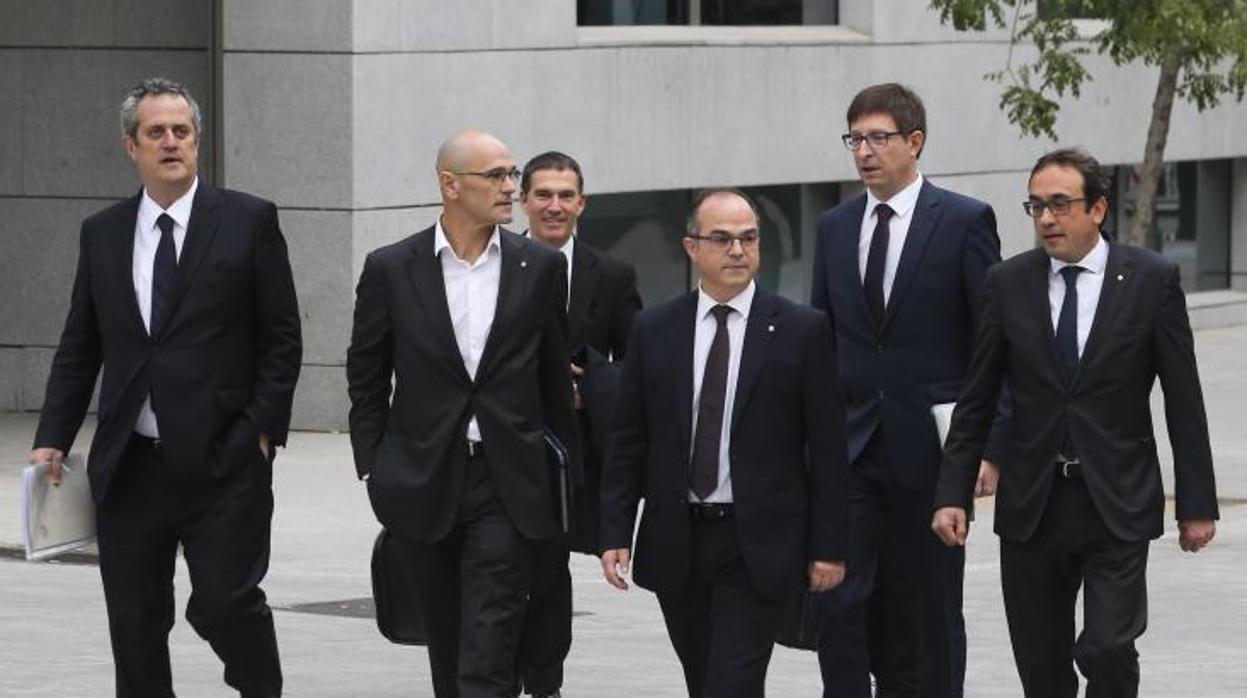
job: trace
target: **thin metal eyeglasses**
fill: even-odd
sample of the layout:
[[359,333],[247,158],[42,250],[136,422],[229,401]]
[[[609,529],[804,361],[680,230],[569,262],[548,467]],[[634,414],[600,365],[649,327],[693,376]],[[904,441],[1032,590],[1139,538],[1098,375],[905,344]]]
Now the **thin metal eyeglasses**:
[[515,167],[508,170],[503,168],[498,168],[482,172],[478,171],[470,171],[452,172],[452,174],[459,175],[471,175],[484,178],[489,180],[496,186],[500,187],[505,179],[510,179],[513,184],[518,184],[521,179],[521,171]]
[[1087,201],[1087,198],[1068,198],[1060,197],[1047,201],[1038,199],[1025,200],[1022,205],[1027,215],[1033,218],[1041,218],[1045,210],[1050,210],[1054,216],[1063,216],[1070,212],[1073,203]]
[[707,235],[687,235],[693,239],[708,241],[714,248],[725,251],[731,248],[733,242],[739,242],[744,249],[750,249],[757,246],[760,234],[756,231],[747,231],[737,235],[717,231]]
[[845,147],[852,152],[855,152],[861,145],[864,141],[872,149],[886,148],[891,137],[908,135],[903,131],[883,132],[885,131],[873,131],[864,134],[852,133],[847,133],[842,135],[842,141]]

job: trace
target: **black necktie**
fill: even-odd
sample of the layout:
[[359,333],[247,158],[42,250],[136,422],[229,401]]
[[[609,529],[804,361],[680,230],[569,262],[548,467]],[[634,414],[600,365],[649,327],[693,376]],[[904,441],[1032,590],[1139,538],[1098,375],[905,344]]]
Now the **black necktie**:
[[174,221],[168,214],[162,213],[156,221],[161,231],[161,236],[154,259],[151,294],[151,307],[149,335],[156,336],[162,328],[166,318],[167,305],[172,295],[177,265],[177,255],[173,235]]
[[882,325],[885,317],[885,307],[883,283],[889,240],[889,221],[894,212],[888,205],[880,203],[875,207],[877,222],[871,241],[863,283],[869,309],[878,325]]
[[718,323],[706,361],[698,404],[697,422],[693,448],[691,474],[691,489],[698,498],[703,500],[715,490],[718,484],[719,457],[730,349],[729,336],[726,322],[732,307],[721,304],[710,309]]
[[1065,281],[1065,293],[1058,320],[1056,335],[1059,351],[1066,374],[1067,381],[1072,381],[1078,366],[1079,357],[1078,344],[1078,329],[1077,324],[1078,310],[1077,277],[1083,270],[1081,266],[1069,265],[1059,270]]

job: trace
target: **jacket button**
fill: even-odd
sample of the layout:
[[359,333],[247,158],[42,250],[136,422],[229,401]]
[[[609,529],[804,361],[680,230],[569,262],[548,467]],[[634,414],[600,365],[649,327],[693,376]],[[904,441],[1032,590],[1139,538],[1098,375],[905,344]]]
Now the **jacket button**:
[[876,347],[876,353],[880,355],[884,354],[884,346],[881,344],[877,344]]

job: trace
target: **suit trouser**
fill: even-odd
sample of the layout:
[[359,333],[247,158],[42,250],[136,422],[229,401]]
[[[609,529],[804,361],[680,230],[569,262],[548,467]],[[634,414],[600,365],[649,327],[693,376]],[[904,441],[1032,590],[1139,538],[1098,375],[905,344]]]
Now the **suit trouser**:
[[[1001,575],[1006,614],[1016,663],[1027,698],[1072,698],[1078,694],[1078,680],[1073,668],[1075,663],[1087,681],[1086,698],[1132,698],[1138,694],[1139,668],[1135,640],[1145,631],[1147,618],[1146,568],[1149,541],[1126,542],[1113,536],[1097,511],[1081,478],[1055,477],[1043,518],[1033,536],[1024,542],[1001,539]],[[1084,628],[1075,641],[1075,605],[1080,586],[1083,593]]]
[[960,698],[963,694],[966,648],[962,600],[964,548],[943,546],[929,528],[934,489],[912,490],[897,482],[877,431],[853,465],[850,495],[851,532],[848,573],[844,583],[821,598],[824,622],[819,644],[819,660],[824,686],[824,698],[868,698],[872,695],[870,677],[874,673],[878,695],[931,698]]
[[568,567],[570,554],[568,546],[560,540],[538,542],[531,591],[528,601],[516,672],[522,677],[525,692],[531,694],[552,693],[560,689],[563,683],[563,664],[570,650],[572,639],[572,615],[573,609],[571,575]]
[[692,521],[692,556],[689,582],[681,593],[658,593],[658,597],[670,639],[682,665],[690,698],[759,698],[765,694],[765,678],[781,618],[783,602],[765,598],[757,591],[746,570],[734,517]]
[[118,697],[157,698],[174,695],[167,638],[174,622],[174,574],[177,549],[180,543],[188,566],[192,589],[185,617],[225,664],[224,682],[248,697],[281,696],[282,678],[272,616],[260,584],[267,571],[270,549],[270,530],[272,510],[271,464],[256,448],[254,462],[240,463],[221,479],[187,482],[174,475],[161,450],[149,440],[134,439],[126,449],[106,497],[97,510],[97,539],[116,673],[116,690]]
[[520,692],[515,668],[532,573],[535,542],[523,537],[509,518],[497,496],[485,457],[468,458],[463,489],[460,497],[458,519],[448,536],[434,543],[406,542],[415,576],[417,598],[428,632],[428,649],[435,695],[441,698],[512,698]]

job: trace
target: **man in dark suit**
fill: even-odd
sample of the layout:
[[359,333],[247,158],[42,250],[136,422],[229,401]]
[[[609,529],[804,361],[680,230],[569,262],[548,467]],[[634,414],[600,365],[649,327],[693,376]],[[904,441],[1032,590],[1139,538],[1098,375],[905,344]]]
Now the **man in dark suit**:
[[271,613],[260,586],[269,562],[273,449],[285,442],[301,355],[300,319],[287,253],[274,204],[242,193],[212,187],[197,179],[197,153],[201,123],[199,108],[183,85],[157,77],[136,85],[121,104],[123,142],[143,185],[141,193],[91,216],[82,225],[78,265],[65,327],[52,367],[30,462],[51,462],[54,480],[86,413],[102,365],[97,427],[90,451],[88,472],[97,509],[98,548],[116,671],[117,696],[173,696],[167,637],[173,623],[173,574],[179,544],[189,567],[192,591],[185,616],[225,664],[225,682],[245,696],[280,696],[282,679]]
[[548,426],[575,453],[576,440],[566,342],[566,266],[557,251],[498,227],[511,220],[512,197],[520,174],[504,144],[486,133],[467,131],[452,135],[439,149],[436,168],[444,211],[435,226],[368,254],[358,285],[352,337],[347,359],[351,435],[356,465],[379,521],[407,544],[417,579],[415,592],[429,635],[429,654],[436,695],[469,698],[518,694],[515,666],[537,544],[559,534],[556,499],[546,460],[542,431]]
[[824,314],[758,289],[753,281],[759,264],[759,221],[752,203],[738,190],[710,190],[695,197],[684,247],[701,280],[699,290],[642,312],[636,319],[621,382],[614,435],[602,477],[602,563],[607,582],[624,590],[639,500],[646,500],[636,541],[635,582],[656,593],[691,697],[761,696],[784,602],[805,586],[814,591],[830,590],[843,578],[847,548],[847,466],[842,425],[843,414],[830,331]]
[[[1149,250],[1108,243],[1099,233],[1108,211],[1108,183],[1094,157],[1079,149],[1062,149],[1042,156],[1032,170],[1026,207],[1043,247],[1016,256],[991,270],[973,360],[946,444],[932,526],[948,546],[964,546],[974,474],[1000,385],[1006,380],[1013,391],[1012,450],[1000,476],[994,527],[1001,539],[1001,580],[1015,660],[1026,696],[1033,698],[1072,698],[1079,693],[1075,662],[1087,680],[1087,696],[1136,696],[1140,671],[1134,642],[1146,629],[1146,564],[1150,539],[1160,537],[1165,503],[1148,398],[1157,377],[1163,387],[1168,428],[1174,456],[1176,513],[1181,549],[1196,552],[1213,539],[1218,511],[1206,418],[1178,265]],[[1075,607],[1080,586],[1084,598],[1083,628],[1075,643]]]
[[529,236],[563,253],[569,274],[568,330],[572,377],[584,467],[575,484],[575,524],[569,541],[556,538],[540,546],[521,645],[520,669],[525,691],[537,697],[559,697],[563,679],[563,664],[571,648],[572,593],[571,578],[568,566],[570,549],[598,556],[600,465],[580,387],[586,364],[622,359],[634,315],[642,307],[632,266],[577,241],[577,223],[587,203],[580,164],[566,154],[550,151],[529,159],[521,175],[520,200],[530,223]]
[[[931,412],[932,405],[955,401],[968,365],[986,269],[1000,258],[995,216],[987,204],[934,186],[918,172],[918,160],[926,140],[925,110],[917,94],[898,84],[881,84],[862,89],[848,108],[845,142],[867,191],[826,212],[820,220],[815,254],[812,304],[830,315],[847,403],[847,437],[852,476],[852,548],[847,582],[826,599],[819,654],[826,698],[867,698],[871,695],[870,672],[875,674],[879,696],[961,697],[965,667],[965,633],[962,613],[963,551],[942,547],[929,531],[929,512],[939,468],[940,447]],[[991,491],[994,469],[984,461],[984,494]]]

